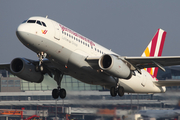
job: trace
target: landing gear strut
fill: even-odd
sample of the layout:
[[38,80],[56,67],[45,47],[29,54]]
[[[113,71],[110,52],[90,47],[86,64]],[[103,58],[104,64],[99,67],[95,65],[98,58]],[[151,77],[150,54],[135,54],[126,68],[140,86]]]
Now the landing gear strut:
[[47,54],[43,52],[38,53],[37,55],[39,59],[39,65],[36,66],[36,70],[39,71],[41,71],[41,73],[44,69],[42,65],[44,57],[45,58],[46,58]]
[[56,70],[54,75],[54,79],[57,83],[58,85],[57,89],[53,89],[52,93],[52,97],[55,99],[57,99],[60,95],[60,98],[64,99],[66,96],[66,90],[63,88],[61,88],[61,82],[63,77],[63,73],[62,73],[58,70]]

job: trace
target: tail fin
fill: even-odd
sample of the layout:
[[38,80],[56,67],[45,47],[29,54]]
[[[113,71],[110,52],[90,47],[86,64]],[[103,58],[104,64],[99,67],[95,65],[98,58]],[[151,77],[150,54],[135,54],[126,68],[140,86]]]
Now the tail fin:
[[[144,57],[154,57],[161,56],[163,49],[166,35],[166,31],[162,30],[163,29],[158,29],[158,30],[150,42],[145,50],[141,56]],[[156,77],[157,76],[158,68],[156,67],[154,68],[148,68],[146,69],[145,67],[145,71],[146,70],[152,75]]]

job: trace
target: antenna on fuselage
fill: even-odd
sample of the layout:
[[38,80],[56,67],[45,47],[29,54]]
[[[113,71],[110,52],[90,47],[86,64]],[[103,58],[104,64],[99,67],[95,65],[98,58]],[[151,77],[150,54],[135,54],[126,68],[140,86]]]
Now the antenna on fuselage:
[[48,18],[48,15],[46,15],[46,18]]

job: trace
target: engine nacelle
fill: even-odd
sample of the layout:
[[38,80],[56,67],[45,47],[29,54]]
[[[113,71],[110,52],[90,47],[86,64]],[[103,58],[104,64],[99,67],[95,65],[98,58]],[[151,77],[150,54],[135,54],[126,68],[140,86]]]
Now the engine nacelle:
[[13,59],[10,65],[10,69],[12,73],[22,79],[30,82],[41,83],[43,81],[44,77],[41,72],[37,72],[35,69],[35,65],[34,65],[30,62],[27,60],[23,58],[17,58]]
[[99,66],[102,70],[108,74],[113,76],[116,77],[126,79],[130,79],[132,77],[132,73],[130,69],[122,60],[117,57],[113,55],[106,54],[104,55],[100,58],[98,62]]

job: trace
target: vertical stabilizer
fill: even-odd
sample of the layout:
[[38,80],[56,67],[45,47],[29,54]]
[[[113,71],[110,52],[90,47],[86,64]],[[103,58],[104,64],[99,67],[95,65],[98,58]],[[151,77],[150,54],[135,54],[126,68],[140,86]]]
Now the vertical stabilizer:
[[[166,31],[162,30],[163,29],[158,29],[158,30],[148,45],[142,55],[142,57],[154,57],[161,56],[163,49],[166,35]],[[154,68],[145,68],[145,70],[146,70],[152,75],[156,77],[157,76],[158,68],[156,67]]]

